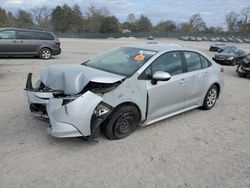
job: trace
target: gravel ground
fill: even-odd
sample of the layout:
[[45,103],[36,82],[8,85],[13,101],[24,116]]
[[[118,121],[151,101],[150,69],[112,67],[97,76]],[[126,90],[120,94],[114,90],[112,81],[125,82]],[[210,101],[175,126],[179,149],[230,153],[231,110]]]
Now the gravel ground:
[[[47,135],[46,130],[48,123],[32,116],[25,104],[23,90],[28,72],[33,72],[36,80],[41,68],[55,64],[79,64],[101,52],[114,47],[130,43],[144,43],[146,40],[128,39],[89,40],[81,39],[61,39],[62,45],[62,54],[50,60],[46,61],[35,58],[0,58],[0,65],[0,167],[0,187],[6,188],[13,187],[31,188],[58,187],[136,187],[206,187],[210,188],[227,187],[245,187],[250,188],[250,102],[250,80],[238,77],[235,72],[236,67],[225,66],[225,86],[222,94],[215,107],[211,111],[194,110],[184,113],[146,127],[137,129],[135,133],[124,139],[116,141],[109,141],[100,134],[99,143],[87,142],[79,138],[59,139]],[[212,56],[214,54],[207,51],[212,42],[188,42],[171,39],[158,39],[163,43],[178,43],[201,50]],[[250,44],[237,44],[237,46],[250,52]]]

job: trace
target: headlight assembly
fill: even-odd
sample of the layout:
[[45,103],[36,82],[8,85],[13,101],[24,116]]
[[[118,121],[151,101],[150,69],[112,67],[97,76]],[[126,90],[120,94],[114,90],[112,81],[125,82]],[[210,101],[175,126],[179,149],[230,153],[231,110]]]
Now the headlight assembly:
[[228,57],[227,60],[231,60],[230,61],[234,59],[234,57]]
[[94,115],[97,117],[103,116],[104,115],[108,113],[113,108],[111,106],[103,102],[102,102],[98,104],[94,111]]

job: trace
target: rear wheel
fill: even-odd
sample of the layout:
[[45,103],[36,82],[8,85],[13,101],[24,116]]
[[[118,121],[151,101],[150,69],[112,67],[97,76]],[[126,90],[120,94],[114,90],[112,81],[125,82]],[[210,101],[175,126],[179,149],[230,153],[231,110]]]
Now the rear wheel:
[[210,110],[215,104],[218,97],[218,90],[217,86],[213,85],[209,88],[209,89],[205,97],[202,107],[202,109],[206,110]]
[[130,135],[137,127],[140,120],[140,114],[137,108],[133,106],[122,106],[115,110],[115,111],[107,124],[103,125],[104,133],[108,139],[112,140],[117,139],[121,139],[126,137]]
[[233,59],[232,64],[233,66],[237,65],[237,60],[235,59]]
[[40,58],[45,59],[50,59],[52,55],[52,51],[51,50],[47,48],[44,48],[40,50]]

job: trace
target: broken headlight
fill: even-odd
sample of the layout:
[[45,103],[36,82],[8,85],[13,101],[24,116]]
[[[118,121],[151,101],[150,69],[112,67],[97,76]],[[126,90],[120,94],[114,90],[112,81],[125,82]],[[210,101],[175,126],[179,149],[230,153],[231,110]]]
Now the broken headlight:
[[228,57],[227,60],[232,61],[234,58],[235,57]]
[[103,102],[102,102],[98,104],[94,111],[93,115],[96,115],[94,116],[99,117],[104,115],[110,112],[112,108],[111,106]]

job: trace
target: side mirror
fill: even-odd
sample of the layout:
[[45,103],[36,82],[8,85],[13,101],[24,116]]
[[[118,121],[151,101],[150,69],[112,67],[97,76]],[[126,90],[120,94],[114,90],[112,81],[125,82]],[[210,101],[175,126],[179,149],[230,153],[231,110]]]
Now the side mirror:
[[158,71],[153,74],[151,82],[153,86],[154,85],[157,84],[157,81],[168,81],[171,77],[171,75],[169,73],[161,71]]

